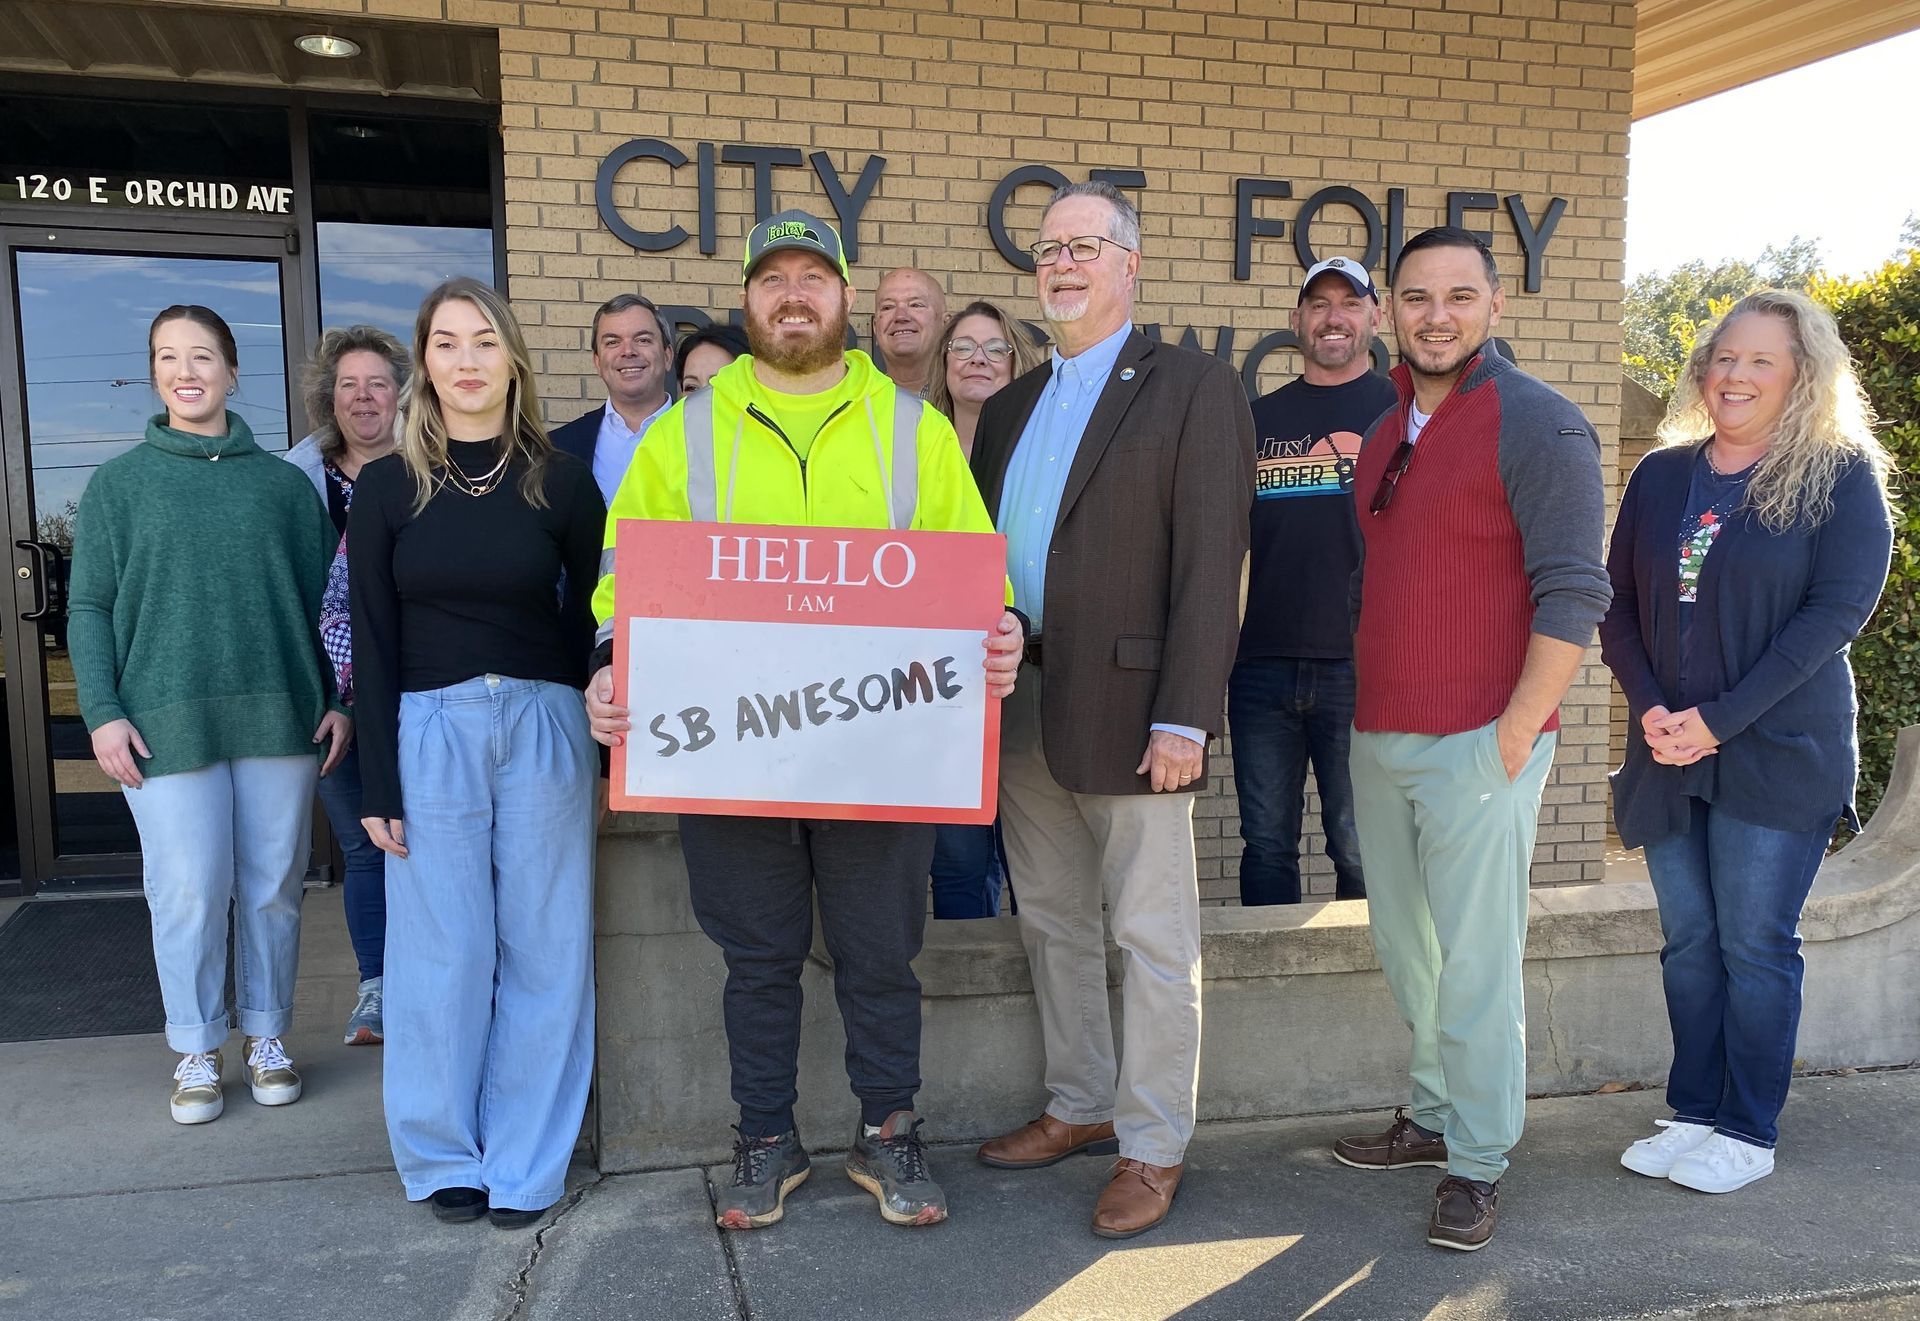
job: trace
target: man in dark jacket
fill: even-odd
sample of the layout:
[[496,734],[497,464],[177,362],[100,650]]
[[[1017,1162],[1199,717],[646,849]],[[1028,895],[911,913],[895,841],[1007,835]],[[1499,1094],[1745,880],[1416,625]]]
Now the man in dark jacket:
[[[1026,666],[1002,713],[1001,815],[1011,874],[1021,877],[1019,917],[1041,1013],[1049,1099],[1039,1119],[980,1148],[982,1161],[1001,1168],[1042,1167],[1077,1151],[1119,1151],[1120,1159],[1094,1213],[1093,1232],[1117,1239],[1152,1229],[1170,1210],[1195,1120],[1200,1032],[1200,940],[1191,796],[1206,783],[1206,740],[1222,729],[1225,685],[1234,657],[1253,477],[1253,431],[1244,393],[1232,368],[1215,358],[1147,340],[1130,323],[1141,248],[1136,210],[1110,183],[1094,182],[1059,189],[1043,215],[1034,254],[1040,303],[1056,345],[1051,359],[987,401],[974,448],[974,474],[1007,542],[1015,603],[1032,621]],[[1125,1038],[1118,1065],[1109,1013],[1101,911],[1104,897],[1125,960]]]
[[611,501],[648,427],[671,404],[667,381],[675,359],[671,331],[652,302],[639,294],[620,294],[602,305],[594,315],[591,333],[594,366],[607,390],[609,402],[552,431],[554,446],[589,463],[604,500]]

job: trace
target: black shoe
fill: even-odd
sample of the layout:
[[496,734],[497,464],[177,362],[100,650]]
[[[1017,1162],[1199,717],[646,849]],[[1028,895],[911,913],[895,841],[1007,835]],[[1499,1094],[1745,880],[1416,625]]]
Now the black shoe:
[[931,1176],[919,1130],[923,1122],[910,1109],[894,1112],[876,1132],[869,1134],[863,1122],[856,1130],[855,1140],[846,1160],[846,1172],[853,1181],[875,1196],[883,1218],[891,1224],[926,1227],[947,1220],[948,1210],[944,1192]]
[[547,1208],[526,1210],[498,1207],[490,1207],[486,1213],[494,1227],[501,1229],[522,1229],[533,1225],[545,1215]]
[[755,1139],[739,1136],[734,1149],[734,1171],[731,1185],[717,1193],[716,1222],[722,1229],[741,1230],[763,1228],[783,1218],[785,1197],[810,1175],[810,1162],[794,1131],[771,1138]]
[[449,1223],[462,1223],[476,1220],[487,1214],[487,1195],[483,1190],[469,1187],[450,1187],[436,1190],[429,1199],[433,1215],[439,1220]]

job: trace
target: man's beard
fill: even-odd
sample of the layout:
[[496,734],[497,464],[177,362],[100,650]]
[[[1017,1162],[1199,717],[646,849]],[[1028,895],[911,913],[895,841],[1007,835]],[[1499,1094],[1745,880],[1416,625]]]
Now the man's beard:
[[1330,356],[1333,350],[1318,338],[1311,339],[1302,345],[1302,354],[1317,366],[1326,370],[1339,370],[1350,366],[1359,354],[1367,351],[1370,347],[1361,334],[1354,332],[1341,352],[1345,355],[1336,359]]
[[773,311],[764,322],[748,319],[747,330],[750,352],[754,358],[785,374],[803,376],[822,370],[840,360],[843,355],[848,318],[844,307],[826,321],[817,323],[814,332],[804,338],[788,337],[783,344],[777,336],[776,325],[778,318],[790,311],[803,311],[812,316],[812,309],[789,305]]

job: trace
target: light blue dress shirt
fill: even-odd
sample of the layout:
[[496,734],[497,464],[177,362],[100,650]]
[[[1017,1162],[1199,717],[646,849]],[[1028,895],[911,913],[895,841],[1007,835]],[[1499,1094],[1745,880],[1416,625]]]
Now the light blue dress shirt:
[[1067,477],[1081,439],[1133,325],[1130,320],[1113,334],[1073,357],[1062,357],[1056,345],[1051,358],[1051,373],[1009,461],[1002,487],[999,526],[1008,539],[1008,568],[1017,606],[1030,618],[1035,635],[1042,631],[1046,563],[1052,534],[1057,523]]
[[593,454],[592,468],[594,477],[605,501],[610,504],[646,432],[674,403],[670,393],[664,403],[642,421],[638,428],[629,428],[610,400],[605,407]]
[[[1056,345],[1051,356],[1051,374],[1015,447],[1003,479],[998,527],[1007,538],[1008,571],[1017,606],[1030,620],[1034,637],[1043,636],[1045,574],[1051,539],[1059,517],[1066,481],[1079,445],[1123,346],[1135,328],[1130,320],[1111,335],[1070,358],[1061,355]],[[1205,730],[1156,722],[1151,728],[1176,733],[1204,745]]]

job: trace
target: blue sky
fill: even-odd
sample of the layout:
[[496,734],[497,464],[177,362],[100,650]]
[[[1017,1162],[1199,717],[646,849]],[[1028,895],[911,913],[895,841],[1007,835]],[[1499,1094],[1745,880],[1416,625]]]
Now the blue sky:
[[1916,73],[1920,71],[1920,32],[1913,32],[1640,121],[1632,129],[1629,172],[1626,277],[1671,268],[1691,258],[1756,257],[1768,243],[1783,243],[1795,235],[1818,239],[1829,271],[1858,274],[1879,266],[1893,251],[1903,217],[1920,209],[1920,133],[1914,103]]

